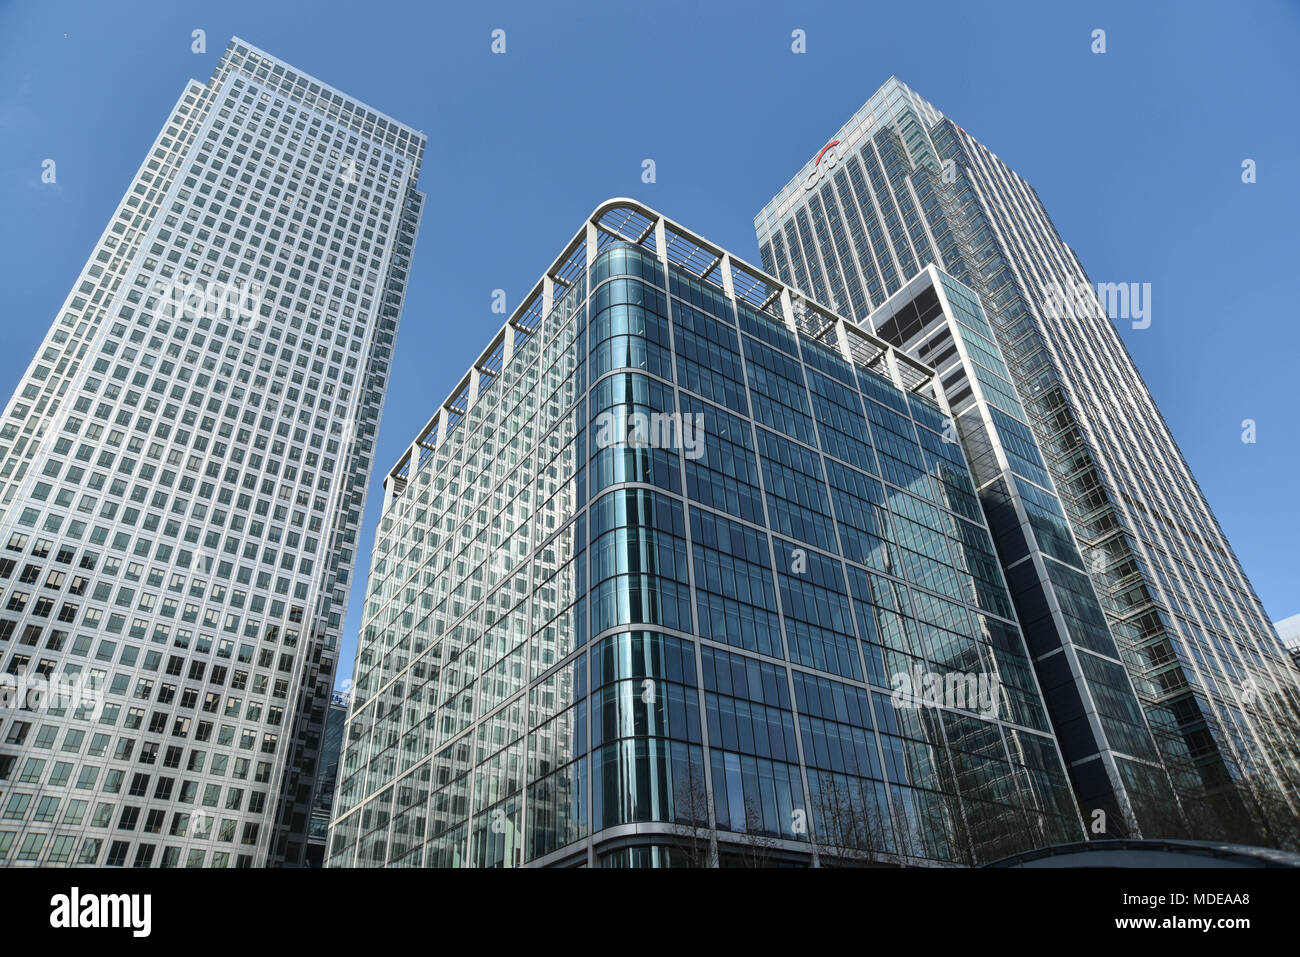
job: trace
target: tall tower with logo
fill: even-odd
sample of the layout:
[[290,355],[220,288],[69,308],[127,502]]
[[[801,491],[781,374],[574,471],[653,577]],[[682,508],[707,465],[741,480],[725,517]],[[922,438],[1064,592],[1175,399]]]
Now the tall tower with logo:
[[[1300,689],[1274,629],[1081,265],[1058,234],[1034,189],[994,154],[897,79],[891,78],[757,215],[755,225],[764,267],[859,323],[930,263],[975,291],[989,320],[1075,538],[1178,797],[1180,823],[1164,815],[1139,828],[1146,836],[1161,836],[1185,826],[1194,836],[1287,846],[1300,842]],[[1116,788],[1139,786],[1141,770],[1121,753],[1113,773]],[[1090,588],[1055,566],[1064,606]]]

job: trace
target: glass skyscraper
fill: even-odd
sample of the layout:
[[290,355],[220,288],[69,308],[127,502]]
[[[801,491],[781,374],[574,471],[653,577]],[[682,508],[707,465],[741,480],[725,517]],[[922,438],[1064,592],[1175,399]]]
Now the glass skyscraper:
[[618,198],[595,211],[388,473],[370,574],[326,863],[332,866],[615,866],[883,861],[972,863],[1084,836],[1079,813],[960,441],[948,434],[952,413],[932,369],[642,205]]
[[1131,821],[1165,820],[1178,830],[1177,802],[1139,701],[1084,565],[1083,556],[1071,530],[986,315],[973,291],[929,264],[867,317],[865,325],[879,336],[935,368],[952,412],[953,428],[970,461],[972,473],[1080,806],[1086,809],[1090,833],[1113,837],[1131,836]]
[[[423,198],[416,186],[425,136],[235,38],[207,83],[191,82],[182,92],[7,406],[0,429],[0,658],[8,707],[0,709],[0,862],[11,865],[240,866],[303,862],[323,731],[375,439]],[[42,680],[77,685],[78,697],[29,693]]]
[[[1300,776],[1300,687],[1269,620],[1073,250],[1062,242],[1033,188],[978,141],[892,77],[759,213],[755,222],[764,268],[860,324],[930,263],[973,290],[984,311],[1051,480],[1035,482],[1058,498],[1165,767],[1177,802],[1126,822],[1133,834],[1238,840],[1283,846],[1296,845]],[[1143,756],[1113,740],[1115,762],[1104,762],[1113,792],[1159,789],[1159,775],[1146,775]],[[1105,298],[1118,302],[1124,287],[1104,285]],[[1085,635],[1069,624],[1071,644],[1086,644]],[[1086,787],[1078,793],[1085,815],[1091,811]],[[1048,659],[1034,650],[1041,672]]]

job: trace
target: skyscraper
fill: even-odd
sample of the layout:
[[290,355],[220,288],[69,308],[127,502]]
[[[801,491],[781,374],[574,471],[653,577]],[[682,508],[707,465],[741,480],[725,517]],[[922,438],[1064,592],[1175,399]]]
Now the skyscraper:
[[[235,38],[206,84],[192,82],[184,89],[5,410],[0,436],[0,656],[12,706],[0,710],[0,862],[43,865],[244,866],[303,861],[320,747],[372,454],[423,198],[416,186],[425,136]],[[13,697],[42,678],[77,694]]]
[[1091,833],[1112,837],[1132,837],[1131,821],[1144,820],[1182,834],[1177,801],[1136,694],[1084,566],[1084,558],[1070,528],[985,313],[974,292],[929,264],[868,316],[864,326],[910,355],[934,366],[952,412],[952,432],[964,448],[1069,773]]
[[975,291],[988,318],[1101,605],[1178,797],[1178,818],[1131,822],[1148,837],[1184,827],[1194,836],[1294,846],[1300,789],[1300,690],[1269,620],[1100,301],[1125,306],[1142,322],[1123,284],[1092,286],[1073,252],[1060,238],[1033,188],[978,141],[893,77],[818,152],[755,218],[764,268],[859,323],[931,262]]
[[388,473],[372,559],[327,861],[330,866],[615,866],[837,862],[867,858],[900,862],[986,862],[1020,849],[1082,838],[1079,814],[960,442],[943,437],[952,415],[932,369],[812,302],[793,302],[788,287],[634,200],[613,199],[596,209]]

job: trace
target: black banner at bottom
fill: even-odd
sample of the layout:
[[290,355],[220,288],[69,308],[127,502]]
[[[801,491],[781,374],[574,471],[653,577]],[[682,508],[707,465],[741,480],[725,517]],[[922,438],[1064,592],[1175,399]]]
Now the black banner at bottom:
[[937,870],[933,869],[621,871],[597,874],[582,871],[288,870],[0,870],[6,942],[135,945],[281,945],[380,948],[411,933],[435,948],[477,934],[494,947],[519,934],[543,949],[580,940],[683,946],[715,938],[729,945],[752,938],[771,946],[774,934],[823,938],[843,926],[862,941],[896,941],[900,933],[928,944],[989,944],[998,939],[1127,940],[1139,946],[1174,944],[1195,936],[1229,947],[1260,932],[1274,935],[1293,931],[1300,871],[1286,868]]

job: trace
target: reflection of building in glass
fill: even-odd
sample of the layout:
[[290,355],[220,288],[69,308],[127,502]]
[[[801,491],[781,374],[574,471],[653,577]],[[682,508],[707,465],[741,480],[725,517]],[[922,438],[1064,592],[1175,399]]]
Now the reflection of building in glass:
[[425,137],[235,38],[208,82],[187,84],[8,404],[0,428],[0,674],[94,675],[104,690],[102,711],[0,709],[0,864],[250,867],[303,861],[319,750],[376,434],[423,196],[415,189]]
[[1152,821],[1168,814],[1167,829],[1181,830],[1176,801],[1128,674],[1123,665],[1071,531],[986,316],[973,292],[930,264],[869,315],[865,326],[887,341],[935,368],[951,407],[955,432],[965,451],[1078,800],[1088,819],[1090,835],[1126,836],[1136,819]]
[[[1126,284],[1092,285],[1071,249],[1062,242],[1034,189],[978,141],[892,77],[760,212],[755,223],[764,268],[858,324],[931,263],[974,291],[987,319],[1092,582],[1092,589],[1057,576],[1053,591],[1072,590],[1091,605],[1094,588],[1111,634],[1101,642],[1117,646],[1178,799],[1175,814],[1157,798],[1164,786],[1137,752],[1125,749],[1111,732],[1113,760],[1099,759],[1111,781],[1075,779],[1083,806],[1101,791],[1149,795],[1136,802],[1142,836],[1220,839],[1285,846],[1300,844],[1300,685],[1255,594],[1096,293],[1102,289],[1115,314],[1140,328],[1152,318],[1136,310]],[[1086,682],[1127,696],[1127,684],[1106,665]],[[1097,667],[1102,658],[1086,657],[1079,663]]]
[[314,798],[307,840],[307,852],[305,864],[318,868],[323,862],[334,792],[337,784],[337,774],[348,710],[349,699],[347,695],[336,692],[332,694],[327,714],[321,744]]
[[[739,864],[781,860],[829,863],[856,855],[888,860],[987,862],[1028,847],[1079,839],[1083,828],[960,443],[944,440],[948,406],[932,370],[698,237],[628,199],[599,207],[390,472],[371,567],[328,856],[330,866]],[[669,443],[599,439],[596,424],[612,409],[702,422],[702,455],[694,457]],[[899,675],[941,676],[946,694],[976,676],[996,678],[993,705],[895,694]]]

